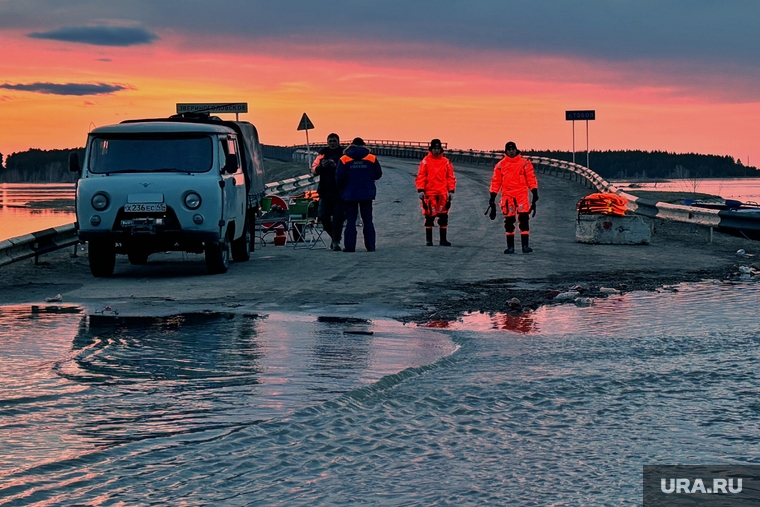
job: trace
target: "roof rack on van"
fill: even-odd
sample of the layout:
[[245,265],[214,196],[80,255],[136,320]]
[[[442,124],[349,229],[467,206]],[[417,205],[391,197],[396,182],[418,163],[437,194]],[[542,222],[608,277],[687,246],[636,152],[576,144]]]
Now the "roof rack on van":
[[186,113],[179,113],[171,115],[169,118],[177,119],[190,120],[203,120],[222,121],[222,119],[217,116],[211,116],[211,113],[202,112],[200,111],[190,111]]
[[221,117],[215,116],[211,116],[209,112],[203,112],[193,111],[191,112],[185,112],[172,115],[168,118],[173,119],[177,119],[200,120],[222,121]]

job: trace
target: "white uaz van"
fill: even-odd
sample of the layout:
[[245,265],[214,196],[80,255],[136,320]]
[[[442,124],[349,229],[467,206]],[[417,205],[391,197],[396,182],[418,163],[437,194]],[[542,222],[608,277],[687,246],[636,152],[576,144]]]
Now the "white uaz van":
[[79,239],[88,242],[89,263],[92,274],[97,277],[112,276],[116,253],[126,254],[132,264],[144,264],[151,253],[175,250],[196,253],[204,252],[208,270],[212,273],[226,273],[231,258],[236,261],[248,261],[253,246],[252,234],[264,189],[263,163],[256,128],[248,122],[224,121],[206,114],[190,113],[163,119],[132,120],[94,129],[88,136],[85,158],[81,166],[74,152],[70,157],[70,170],[82,173],[76,188],[76,213]]

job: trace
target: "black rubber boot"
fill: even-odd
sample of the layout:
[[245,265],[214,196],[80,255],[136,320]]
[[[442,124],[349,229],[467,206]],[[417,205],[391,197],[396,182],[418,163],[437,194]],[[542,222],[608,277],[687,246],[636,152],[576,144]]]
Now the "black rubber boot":
[[432,227],[426,227],[425,231],[426,233],[426,246],[433,246],[433,232]]
[[451,246],[451,243],[447,241],[447,228],[440,228],[439,230],[440,234],[440,238],[439,245],[444,246]]
[[507,249],[504,250],[504,254],[514,254],[515,252],[515,240],[514,235],[507,235],[506,237],[507,245]]
[[534,250],[533,249],[529,247],[529,235],[527,234],[522,234],[521,237],[522,252],[525,254],[530,253]]

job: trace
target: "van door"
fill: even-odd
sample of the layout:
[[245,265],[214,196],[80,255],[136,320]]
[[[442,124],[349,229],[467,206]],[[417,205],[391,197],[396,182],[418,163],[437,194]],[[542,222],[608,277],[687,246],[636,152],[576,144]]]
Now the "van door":
[[235,222],[235,240],[242,233],[244,225],[246,200],[245,178],[242,167],[236,136],[231,135],[220,139],[220,149],[222,161],[226,159],[227,154],[235,154],[238,160],[237,169],[234,173],[222,173],[221,177],[224,184],[223,189],[224,215],[223,219],[228,223]]

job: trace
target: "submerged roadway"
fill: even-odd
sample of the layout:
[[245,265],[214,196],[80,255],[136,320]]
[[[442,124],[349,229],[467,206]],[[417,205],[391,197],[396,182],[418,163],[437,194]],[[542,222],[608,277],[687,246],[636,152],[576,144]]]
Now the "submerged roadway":
[[384,316],[407,320],[454,318],[463,311],[505,311],[512,297],[512,312],[549,303],[556,294],[575,286],[590,296],[600,295],[601,287],[622,290],[651,289],[683,281],[724,278],[755,261],[751,256],[738,257],[739,248],[751,255],[757,251],[757,242],[715,233],[710,244],[708,230],[684,224],[655,221],[650,245],[591,245],[575,242],[576,202],[591,191],[579,183],[537,172],[540,197],[537,214],[531,221],[532,254],[518,253],[506,256],[502,216],[491,222],[485,215],[492,167],[455,165],[457,187],[450,214],[449,247],[436,246],[426,248],[423,223],[414,182],[419,162],[380,156],[383,173],[374,207],[378,251],[370,253],[363,250],[360,229],[356,253],[347,253],[321,249],[294,249],[289,246],[258,245],[247,263],[232,263],[227,274],[207,275],[203,255],[177,253],[153,254],[146,265],[131,266],[126,257],[119,254],[113,278],[94,278],[89,271],[84,245],[74,257],[70,248],[42,256],[40,266],[29,260],[5,266],[0,271],[0,304],[38,303],[59,295],[61,303],[82,305],[91,313],[130,315],[161,315],[195,311],[230,311],[264,314],[270,311],[298,311],[324,315],[364,317]]

